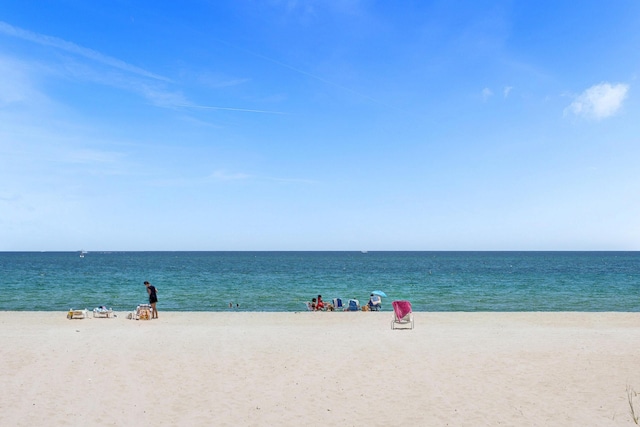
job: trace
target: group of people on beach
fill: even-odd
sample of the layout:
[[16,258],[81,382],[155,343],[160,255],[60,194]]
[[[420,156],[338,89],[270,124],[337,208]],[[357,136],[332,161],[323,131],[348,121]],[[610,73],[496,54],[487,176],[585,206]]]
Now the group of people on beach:
[[[359,302],[356,298],[349,300],[349,304],[342,307],[342,311],[380,311],[382,304],[381,296],[371,293],[368,303],[360,308]],[[312,298],[311,302],[309,306],[311,311],[334,311],[339,308],[334,304],[323,301],[320,293],[316,298]]]
[[312,298],[311,305],[312,310],[315,311],[334,311],[335,307],[331,303],[327,303],[325,304],[323,300],[321,295],[318,295],[317,298]]
[[[157,288],[148,281],[144,281],[149,299],[149,303],[152,309],[152,319],[158,319],[158,314],[156,306],[158,301],[157,292]],[[322,296],[318,293],[317,298],[313,298],[309,306],[312,311],[335,311],[336,309],[334,304],[323,301]],[[364,311],[377,311],[381,309],[382,302],[380,296],[372,293],[367,304],[361,308]],[[360,309],[358,300],[354,298],[350,300],[349,304],[343,307],[343,311],[359,311]],[[229,302],[229,307],[233,308],[233,303]],[[351,304],[352,300],[356,304]],[[235,307],[239,307],[238,303]]]

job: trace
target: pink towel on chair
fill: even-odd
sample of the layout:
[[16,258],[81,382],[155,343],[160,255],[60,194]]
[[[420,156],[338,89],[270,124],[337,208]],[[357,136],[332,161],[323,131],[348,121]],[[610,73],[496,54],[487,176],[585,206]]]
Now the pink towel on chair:
[[412,312],[411,302],[405,300],[401,300],[399,301],[393,301],[392,304],[396,315],[398,319],[402,319],[408,314]]

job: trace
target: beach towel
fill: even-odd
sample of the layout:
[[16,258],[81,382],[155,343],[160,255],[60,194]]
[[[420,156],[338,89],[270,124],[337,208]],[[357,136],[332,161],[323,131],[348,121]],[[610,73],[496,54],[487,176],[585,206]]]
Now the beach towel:
[[400,320],[404,318],[407,315],[412,312],[411,302],[404,300],[400,300],[402,301],[394,301],[392,304],[397,317]]

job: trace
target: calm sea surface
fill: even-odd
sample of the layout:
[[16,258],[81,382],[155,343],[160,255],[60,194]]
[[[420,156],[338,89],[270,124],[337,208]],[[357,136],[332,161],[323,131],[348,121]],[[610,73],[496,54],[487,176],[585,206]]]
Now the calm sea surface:
[[105,305],[117,311],[133,310],[137,304],[148,301],[143,281],[148,280],[158,288],[158,310],[185,311],[228,311],[230,301],[240,311],[304,311],[304,302],[320,293],[326,302],[336,297],[356,298],[365,304],[371,291],[382,290],[389,296],[383,299],[383,310],[390,310],[391,300],[408,299],[417,311],[640,311],[640,252],[285,252],[91,252],[80,258],[80,252],[0,252],[0,310],[26,310],[54,311]]

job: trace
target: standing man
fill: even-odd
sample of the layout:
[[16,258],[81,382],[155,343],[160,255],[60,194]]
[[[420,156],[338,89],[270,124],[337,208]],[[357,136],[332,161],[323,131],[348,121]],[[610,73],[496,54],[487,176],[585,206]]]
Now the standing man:
[[149,295],[149,302],[152,308],[152,319],[157,319],[158,317],[157,309],[156,308],[156,304],[158,300],[157,297],[157,289],[147,281],[144,282],[144,283],[147,289],[147,291]]

